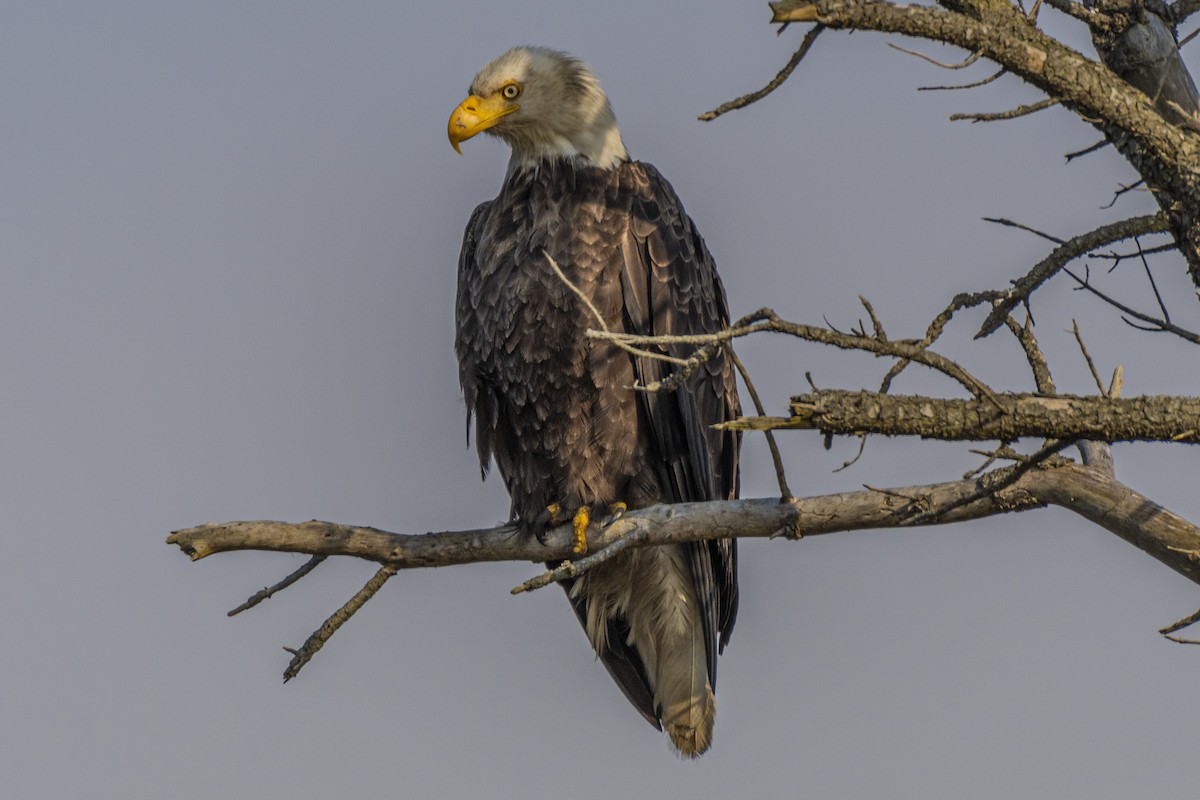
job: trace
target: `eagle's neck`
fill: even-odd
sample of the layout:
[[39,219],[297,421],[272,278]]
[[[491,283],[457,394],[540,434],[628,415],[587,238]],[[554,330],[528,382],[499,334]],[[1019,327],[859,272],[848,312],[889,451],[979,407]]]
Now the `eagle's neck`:
[[629,157],[615,119],[610,110],[605,109],[609,113],[601,115],[600,124],[594,124],[582,130],[566,131],[541,130],[529,137],[512,137],[508,140],[512,148],[512,154],[508,166],[508,174],[526,170],[535,170],[543,163],[561,161],[573,161],[582,165],[608,170],[628,161]]

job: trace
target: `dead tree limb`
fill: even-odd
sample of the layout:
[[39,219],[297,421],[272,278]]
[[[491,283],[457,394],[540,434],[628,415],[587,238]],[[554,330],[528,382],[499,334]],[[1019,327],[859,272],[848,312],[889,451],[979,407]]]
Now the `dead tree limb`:
[[1141,235],[1166,231],[1168,227],[1166,216],[1161,213],[1123,220],[1105,225],[1064,242],[1030,270],[1026,275],[1014,282],[1013,288],[1006,293],[1004,299],[997,302],[976,337],[987,336],[1004,324],[1005,318],[1018,306],[1028,301],[1034,291],[1073,260],[1085,255],[1098,248]]
[[1101,396],[1044,395],[999,393],[987,401],[881,394],[865,391],[823,390],[792,397],[790,417],[744,417],[724,423],[720,427],[732,430],[817,430],[827,435],[857,435],[865,433],[956,441],[1011,441],[1028,437],[1107,442],[1146,441],[1200,443],[1200,398],[1179,396],[1148,396],[1128,398],[1113,398]]
[[[588,535],[598,550],[638,530],[647,531],[637,547],[718,538],[796,538],[847,531],[906,527],[913,517],[945,507],[951,509],[924,524],[946,524],[1053,505],[1072,510],[1144,551],[1200,584],[1200,528],[1113,479],[1103,470],[1069,464],[1031,470],[996,493],[985,491],[979,499],[954,507],[961,498],[1002,482],[1014,467],[1000,468],[971,479],[885,490],[868,490],[796,499],[788,504],[772,498],[656,506],[629,512],[603,530]],[[543,542],[503,525],[492,529],[408,535],[318,521],[299,523],[256,521],[204,525],[170,534],[167,540],[195,560],[225,551],[252,550],[348,556],[369,560],[397,570],[492,561],[558,562],[570,557],[574,538],[569,524],[548,531]]]

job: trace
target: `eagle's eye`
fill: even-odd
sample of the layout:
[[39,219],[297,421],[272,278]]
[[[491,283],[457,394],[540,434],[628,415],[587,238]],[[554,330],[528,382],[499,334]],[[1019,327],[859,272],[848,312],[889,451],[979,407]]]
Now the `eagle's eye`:
[[520,85],[514,82],[505,84],[500,91],[503,97],[508,100],[514,100],[520,96],[522,90]]

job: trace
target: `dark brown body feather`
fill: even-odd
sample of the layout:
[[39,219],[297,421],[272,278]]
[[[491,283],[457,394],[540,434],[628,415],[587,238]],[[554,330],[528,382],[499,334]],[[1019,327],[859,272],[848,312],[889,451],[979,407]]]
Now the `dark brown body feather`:
[[[469,418],[474,415],[476,443],[483,471],[494,457],[512,500],[512,517],[529,527],[554,502],[568,513],[585,504],[602,514],[617,500],[636,508],[656,503],[732,499],[738,492],[738,437],[709,427],[739,414],[731,363],[721,354],[701,366],[682,388],[670,394],[639,393],[630,387],[660,379],[675,368],[662,361],[634,357],[608,343],[585,339],[584,330],[599,327],[591,312],[551,269],[546,254],[593,303],[610,330],[647,334],[690,334],[717,331],[729,322],[724,293],[711,256],[668,182],[650,165],[626,161],[609,171],[562,159],[509,175],[498,198],[478,206],[467,227],[459,268],[456,351]],[[702,622],[709,685],[715,687],[717,653],[729,638],[737,608],[736,545],[732,540],[679,545]],[[630,700],[657,727],[663,711],[655,706],[653,687],[626,620],[615,615],[600,623],[608,630],[592,634],[602,660]],[[586,628],[588,593],[567,589]],[[686,355],[690,347],[672,347],[669,352]]]

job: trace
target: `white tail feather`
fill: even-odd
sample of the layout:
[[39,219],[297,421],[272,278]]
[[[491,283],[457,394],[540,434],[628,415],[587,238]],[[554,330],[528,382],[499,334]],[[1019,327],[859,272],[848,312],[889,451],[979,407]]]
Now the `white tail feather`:
[[682,756],[693,758],[709,749],[715,717],[715,700],[708,678],[704,626],[683,547],[677,546],[638,549],[586,573],[574,589],[588,598],[587,633],[598,653],[604,649],[608,618],[624,616],[630,627],[629,642],[637,651],[650,682],[655,706],[674,747]]

